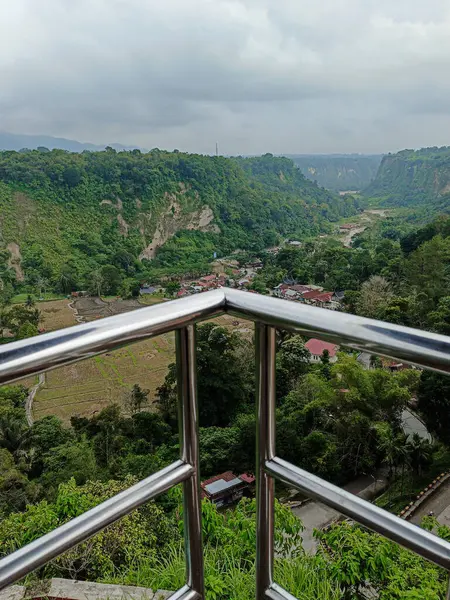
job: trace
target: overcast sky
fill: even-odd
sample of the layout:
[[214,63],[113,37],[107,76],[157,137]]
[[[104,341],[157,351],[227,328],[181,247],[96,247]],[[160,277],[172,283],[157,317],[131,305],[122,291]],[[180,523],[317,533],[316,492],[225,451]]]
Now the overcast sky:
[[408,147],[450,145],[450,0],[15,0],[0,2],[0,130],[16,133],[46,134],[99,143],[120,142],[126,144],[213,153],[217,139],[220,153],[266,153],[386,152]]

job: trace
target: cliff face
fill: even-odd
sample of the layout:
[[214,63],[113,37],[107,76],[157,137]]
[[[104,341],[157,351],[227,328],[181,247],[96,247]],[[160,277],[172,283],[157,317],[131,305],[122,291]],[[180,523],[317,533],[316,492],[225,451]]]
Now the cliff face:
[[215,252],[225,254],[237,248],[256,249],[273,245],[281,235],[312,235],[331,229],[331,223],[356,212],[355,199],[341,199],[305,178],[290,160],[269,155],[249,159],[202,156],[155,150],[149,153],[107,151],[78,154],[54,151],[0,152],[0,256],[6,253],[9,266],[16,271],[17,278],[40,275],[53,282],[70,272],[80,276],[81,281],[97,268],[110,264],[129,265],[133,259],[153,261],[168,242],[174,246],[179,238],[193,240],[191,249],[208,259]]
[[376,198],[390,205],[404,206],[426,204],[437,200],[450,192],[450,147],[441,148],[426,148],[419,150],[404,150],[396,154],[383,157],[375,179],[363,192],[366,197]]

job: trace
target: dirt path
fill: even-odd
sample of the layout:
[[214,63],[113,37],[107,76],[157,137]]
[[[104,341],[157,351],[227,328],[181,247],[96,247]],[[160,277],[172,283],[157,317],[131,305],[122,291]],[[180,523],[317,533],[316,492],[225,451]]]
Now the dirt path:
[[344,246],[350,248],[352,245],[352,238],[357,235],[363,232],[367,229],[367,226],[363,226],[351,230],[347,233],[345,235],[343,239],[342,240]]
[[45,383],[45,373],[40,373],[38,377],[38,382],[31,388],[27,398],[25,408],[26,412],[26,416],[27,422],[30,427],[32,426],[34,422],[32,412],[33,401],[37,392]]

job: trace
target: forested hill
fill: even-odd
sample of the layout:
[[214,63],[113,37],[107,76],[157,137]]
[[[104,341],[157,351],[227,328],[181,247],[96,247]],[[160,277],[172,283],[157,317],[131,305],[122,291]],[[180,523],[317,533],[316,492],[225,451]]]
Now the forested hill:
[[353,154],[351,155],[288,155],[300,169],[303,174],[312,181],[316,181],[319,185],[331,190],[338,191],[358,191],[368,186],[375,177],[381,160],[381,155],[361,155]]
[[109,149],[103,152],[69,153],[61,150],[0,153],[0,239],[4,270],[13,266],[19,278],[44,277],[55,287],[64,279],[66,289],[87,286],[93,271],[109,264],[122,271],[122,276],[146,276],[149,270],[159,268],[166,273],[207,265],[215,253],[219,256],[238,248],[256,250],[275,244],[283,236],[308,236],[332,229],[331,223],[356,211],[355,200],[339,198],[306,179],[289,159],[267,155],[255,158],[230,158],[205,156],[155,150],[145,154],[138,150],[119,152]]
[[364,191],[365,196],[378,199],[386,205],[403,206],[435,205],[440,209],[448,207],[450,187],[450,147],[431,147],[418,150],[403,150],[395,154],[389,154],[383,157],[376,178]]

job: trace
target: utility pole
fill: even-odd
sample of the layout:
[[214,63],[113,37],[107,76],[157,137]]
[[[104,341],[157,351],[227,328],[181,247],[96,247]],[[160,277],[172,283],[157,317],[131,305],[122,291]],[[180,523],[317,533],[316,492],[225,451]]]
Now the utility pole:
[[218,156],[218,142],[216,142],[216,156]]

